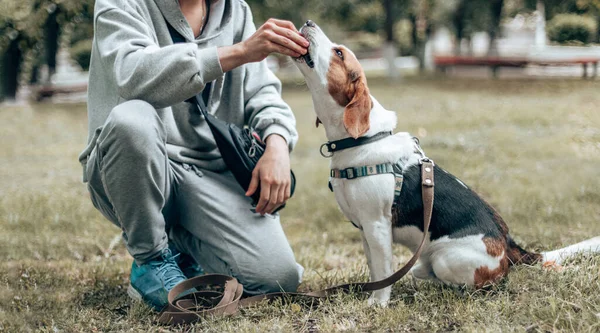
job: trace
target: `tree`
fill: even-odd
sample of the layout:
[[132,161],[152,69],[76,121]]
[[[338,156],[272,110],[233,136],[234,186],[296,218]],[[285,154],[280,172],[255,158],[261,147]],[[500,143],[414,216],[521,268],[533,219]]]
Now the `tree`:
[[44,44],[46,62],[48,66],[49,70],[49,74],[48,79],[54,73],[56,72],[56,67],[57,61],[56,61],[59,44],[60,31],[60,27],[59,23],[58,16],[61,12],[60,8],[54,4],[48,4],[47,10],[49,14],[44,25]]
[[337,13],[334,17],[336,21],[352,32],[359,30],[371,32],[382,32],[386,38],[383,47],[384,56],[388,65],[388,73],[391,78],[396,78],[399,74],[395,65],[395,60],[398,54],[398,49],[397,36],[395,36],[395,29],[397,22],[401,19],[410,19],[411,15],[414,11],[412,10],[413,0],[355,0],[351,1],[334,1],[329,3],[328,13]]
[[264,22],[270,18],[277,18],[291,21],[298,26],[302,24],[311,17],[311,14],[317,13],[324,8],[325,4],[320,1],[312,0],[246,0],[252,10],[255,21],[258,25]]
[[[555,15],[564,13],[585,14],[592,15],[596,20],[597,24],[596,41],[600,43],[600,0],[544,0],[547,20],[551,20]],[[525,8],[531,9],[535,9],[537,0],[525,0]]]
[[497,39],[500,33],[500,27],[501,21],[504,2],[503,0],[490,0],[489,11],[490,9],[490,21],[488,25],[488,32],[490,39],[489,47],[488,52],[488,56],[497,56],[498,52]]
[[1,85],[0,100],[6,98],[15,99],[18,87],[18,79],[23,59],[23,51],[28,48],[30,39],[27,29],[27,22],[31,9],[28,2],[2,0],[4,1],[0,2],[0,54],[2,57],[0,68],[2,81]]
[[452,18],[452,22],[454,27],[456,39],[456,43],[455,54],[460,55],[463,51],[461,47],[465,32],[465,28],[466,20],[465,18],[467,13],[467,0],[459,0],[453,15]]
[[412,28],[412,34],[413,54],[419,59],[419,68],[422,73],[425,69],[425,46],[430,37],[435,25],[434,10],[436,8],[436,4],[435,0],[413,0],[413,2],[408,13]]
[[56,55],[61,28],[85,9],[94,8],[89,6],[95,0],[23,0],[19,1],[7,0],[0,0],[0,54],[2,58],[0,69],[1,73],[0,77],[2,89],[0,95],[0,100],[4,98],[15,99],[18,88],[18,82],[24,59],[28,54],[35,52],[36,56],[43,55],[44,62],[48,65],[51,74],[56,69]]
[[449,25],[454,28],[457,45],[455,49],[455,54],[461,54],[464,50],[460,49],[461,42],[464,38],[470,39],[472,34],[476,32],[483,31],[487,32],[490,38],[488,55],[497,55],[497,39],[500,34],[500,27],[504,6],[504,0],[455,0],[453,4],[453,8],[450,9],[451,13],[448,17],[444,15],[440,16],[440,23],[445,24],[450,23]]

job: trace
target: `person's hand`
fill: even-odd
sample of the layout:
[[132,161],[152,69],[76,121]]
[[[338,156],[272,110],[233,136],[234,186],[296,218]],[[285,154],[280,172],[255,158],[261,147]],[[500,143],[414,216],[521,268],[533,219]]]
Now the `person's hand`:
[[277,208],[282,205],[289,199],[291,187],[289,150],[287,142],[280,135],[270,135],[267,139],[267,146],[265,152],[258,162],[252,174],[252,179],[245,196],[252,196],[258,188],[260,183],[260,198],[255,211],[261,215],[270,214]]
[[247,39],[241,43],[244,49],[244,53],[248,62],[256,62],[261,61],[267,57],[270,53],[278,53],[293,57],[299,57],[306,54],[309,43],[298,31],[291,21],[285,21],[271,18],[266,22],[252,35]]

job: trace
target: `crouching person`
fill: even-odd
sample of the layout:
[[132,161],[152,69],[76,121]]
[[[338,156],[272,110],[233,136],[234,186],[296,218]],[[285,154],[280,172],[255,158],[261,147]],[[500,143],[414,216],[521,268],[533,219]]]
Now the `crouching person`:
[[[93,205],[109,220],[121,228],[127,249],[133,257],[128,294],[158,309],[166,305],[168,292],[179,282],[205,272],[232,275],[240,281],[248,294],[296,290],[302,273],[282,229],[278,216],[269,214],[285,202],[290,196],[290,171],[289,153],[297,140],[294,115],[280,97],[281,84],[269,70],[264,59],[273,52],[297,57],[305,53],[308,43],[290,22],[271,19],[256,31],[248,5],[239,0],[125,0],[97,0],[95,7],[95,31],[91,62],[88,98],[89,133],[87,146],[80,156]],[[249,125],[256,129],[268,147],[256,168],[251,188],[245,194],[225,165],[210,131],[197,107],[186,101],[200,93],[210,113],[239,126]],[[261,198],[254,211],[249,198],[260,183]]]

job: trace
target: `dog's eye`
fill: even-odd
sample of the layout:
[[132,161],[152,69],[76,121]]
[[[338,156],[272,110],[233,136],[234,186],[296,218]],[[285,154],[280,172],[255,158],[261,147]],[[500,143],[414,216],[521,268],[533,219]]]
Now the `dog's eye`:
[[335,51],[339,58],[340,57],[343,61],[344,57],[342,51],[339,49],[335,49]]

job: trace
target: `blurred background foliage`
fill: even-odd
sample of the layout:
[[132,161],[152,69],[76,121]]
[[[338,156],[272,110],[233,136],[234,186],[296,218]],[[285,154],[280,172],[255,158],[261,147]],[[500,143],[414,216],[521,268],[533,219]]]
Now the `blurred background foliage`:
[[[434,31],[441,27],[449,28],[457,41],[468,39],[476,32],[486,32],[490,39],[489,54],[494,54],[502,20],[523,13],[532,13],[540,0],[336,0],[328,1],[306,0],[247,0],[253,11],[257,25],[272,17],[290,20],[299,27],[307,18],[319,22],[333,39],[345,43],[361,57],[371,57],[380,56],[383,45],[393,45],[399,55],[415,55],[423,65],[425,43]],[[49,79],[56,69],[56,56],[59,48],[68,49],[71,56],[85,71],[88,67],[93,33],[93,14],[94,0],[0,0],[0,98],[15,98],[19,84],[49,84]],[[551,20],[547,26],[550,40],[560,43],[576,43],[585,44],[598,41],[598,33],[600,13],[600,0],[544,0],[546,19]],[[43,77],[39,75],[41,67],[45,69]]]
[[562,44],[587,44],[592,42],[597,32],[597,22],[593,17],[574,14],[557,14],[548,22],[547,29],[548,37],[552,40]]

